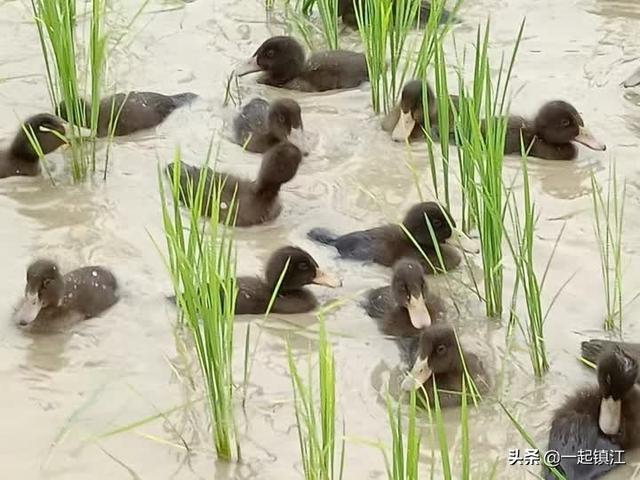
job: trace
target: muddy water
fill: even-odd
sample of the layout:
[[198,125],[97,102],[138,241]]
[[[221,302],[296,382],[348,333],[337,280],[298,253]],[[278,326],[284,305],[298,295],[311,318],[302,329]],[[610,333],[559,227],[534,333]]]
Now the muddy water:
[[[53,155],[55,187],[47,177],[0,181],[0,236],[3,253],[0,318],[0,426],[0,462],[3,479],[161,478],[300,479],[300,464],[284,345],[287,335],[301,358],[314,346],[314,317],[276,318],[252,331],[260,334],[245,414],[239,413],[243,463],[229,466],[215,461],[199,385],[197,365],[180,332],[174,331],[175,311],[163,300],[171,285],[151,238],[162,241],[156,167],[170,160],[178,143],[187,162],[200,163],[214,131],[224,137],[229,111],[222,107],[224,77],[238,60],[252,53],[266,35],[284,32],[276,17],[269,24],[259,1],[242,0],[188,3],[152,1],[112,60],[109,76],[113,88],[198,92],[202,98],[189,109],[179,111],[155,131],[113,144],[108,181],[70,186],[60,153]],[[547,334],[552,370],[542,384],[533,381],[526,352],[518,349],[504,361],[504,325],[484,318],[481,305],[455,282],[436,281],[436,287],[457,303],[461,314],[450,313],[468,347],[484,356],[497,370],[506,365],[503,385],[498,394],[543,446],[552,410],[573,389],[594,379],[576,360],[580,340],[601,334],[603,303],[589,192],[590,171],[604,179],[608,162],[614,157],[629,186],[625,239],[628,266],[625,284],[630,298],[640,287],[634,267],[640,235],[640,220],[633,214],[640,201],[636,153],[640,131],[640,93],[621,89],[620,82],[640,64],[640,8],[634,0],[508,1],[477,0],[466,7],[456,32],[459,42],[473,38],[475,25],[493,11],[494,51],[510,46],[522,16],[527,15],[527,28],[515,71],[513,111],[530,114],[545,100],[563,97],[578,106],[591,130],[610,146],[604,155],[581,149],[579,161],[563,164],[532,161],[536,199],[541,215],[536,248],[542,267],[564,222],[567,226],[548,280],[546,302],[575,273],[548,319]],[[281,196],[285,207],[282,216],[271,225],[239,232],[239,273],[255,273],[273,248],[290,242],[308,249],[322,266],[341,275],[346,286],[339,292],[316,291],[323,302],[337,295],[356,300],[362,290],[388,282],[389,270],[337,261],[333,252],[306,241],[305,232],[312,226],[329,225],[342,232],[397,218],[419,198],[406,162],[423,172],[422,185],[429,185],[424,150],[417,146],[411,158],[379,131],[377,119],[370,114],[368,88],[328,95],[295,95],[303,107],[305,128],[315,136],[315,148]],[[398,377],[396,348],[382,338],[354,300],[348,302],[328,318],[337,357],[340,412],[345,418],[348,439],[345,479],[385,478],[382,456],[361,439],[388,441],[385,408],[379,393],[390,377]],[[57,259],[65,270],[87,263],[110,265],[123,283],[123,300],[105,315],[67,330],[40,336],[19,331],[8,319],[23,288],[25,269],[31,258],[44,255]],[[21,118],[49,108],[38,41],[25,2],[0,1],[0,136],[9,140]],[[486,478],[493,463],[497,463],[500,479],[530,478],[525,467],[506,467],[507,449],[526,446],[495,403],[488,399],[471,417],[474,478]],[[219,166],[234,173],[255,175],[260,159],[223,140]],[[458,411],[447,412],[448,433],[455,452],[459,452]],[[241,378],[241,354],[247,319],[237,322],[237,378]],[[625,319],[625,337],[637,339],[640,328],[630,307]],[[243,79],[243,96],[279,94]],[[113,16],[124,25],[136,7],[121,5]],[[630,479],[636,469],[630,465],[609,478]],[[428,437],[422,447],[426,473],[431,453]],[[518,173],[518,160],[507,160],[506,175]],[[159,417],[138,427],[126,427],[154,416]],[[345,42],[356,46],[358,36],[352,34]],[[509,265],[506,284],[510,286],[513,272]],[[467,280],[466,273],[456,273],[453,278]],[[105,435],[125,427],[125,433]]]

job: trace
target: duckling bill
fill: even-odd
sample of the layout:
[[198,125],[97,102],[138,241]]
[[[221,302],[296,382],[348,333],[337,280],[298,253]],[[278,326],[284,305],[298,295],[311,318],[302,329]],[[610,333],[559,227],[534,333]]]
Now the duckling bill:
[[314,53],[307,59],[305,51],[298,41],[291,37],[285,36],[276,36],[265,41],[256,51],[252,57],[234,71],[235,76],[242,76],[257,72],[263,73],[257,82],[271,86],[309,92],[319,92],[340,89],[354,88],[369,80],[367,63],[364,54],[344,50],[326,51]]
[[109,308],[118,301],[117,291],[118,287],[116,279],[111,272],[101,266],[90,266],[77,269],[62,275],[57,264],[51,260],[42,259],[34,262],[27,268],[27,281],[23,300],[15,315],[16,323],[24,328],[38,321],[55,320],[62,317],[68,313],[79,313],[85,318],[95,317]]
[[318,263],[305,251],[297,247],[287,246],[277,250],[272,254],[267,263],[263,279],[256,277],[238,277],[238,294],[236,304],[236,314],[262,314],[267,312],[273,293],[280,282],[279,290],[270,312],[284,314],[307,313],[317,308],[317,301],[312,292],[304,287],[308,285],[320,285],[332,288],[340,287],[343,283],[333,276],[320,270]]

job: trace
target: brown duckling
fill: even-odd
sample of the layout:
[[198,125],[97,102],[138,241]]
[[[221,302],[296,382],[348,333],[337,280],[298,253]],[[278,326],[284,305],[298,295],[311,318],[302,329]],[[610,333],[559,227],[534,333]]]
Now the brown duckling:
[[434,399],[434,389],[432,377],[436,382],[440,404],[444,407],[460,405],[464,371],[465,367],[470,376],[473,380],[480,394],[486,393],[490,387],[489,375],[481,359],[473,353],[467,353],[461,345],[459,349],[454,329],[449,325],[441,323],[424,328],[420,336],[407,339],[399,345],[408,350],[407,357],[412,359],[412,368],[402,383],[402,389],[406,391],[414,390],[423,386],[432,406]]
[[369,80],[366,59],[364,54],[344,50],[324,51],[313,54],[307,59],[303,48],[298,41],[291,37],[285,36],[275,36],[265,41],[245,64],[237,68],[234,72],[236,76],[243,76],[250,73],[263,72],[258,82],[267,85],[301,91],[316,92],[339,89],[354,88]]
[[270,103],[261,98],[254,98],[242,108],[241,112],[235,117],[233,124],[235,142],[251,152],[262,153],[281,141],[288,140],[292,133],[303,131],[303,125],[300,105],[293,99],[282,98]]
[[[455,246],[460,246],[466,250],[477,252],[476,246],[470,246],[466,237],[457,230],[455,223],[446,209],[435,202],[424,202],[415,205],[408,211],[402,223],[430,260],[427,262],[401,225],[390,224],[362,231],[358,231],[342,235],[337,235],[324,228],[314,228],[308,234],[309,238],[323,244],[335,247],[342,258],[376,263],[386,266],[391,266],[398,260],[404,257],[416,259],[422,262],[428,275],[443,270],[448,271],[458,266],[461,261],[461,255]],[[434,245],[435,237],[442,259],[442,266]],[[426,221],[431,225],[431,230]]]
[[[344,24],[356,29],[358,28],[356,13],[355,0],[339,0],[338,9],[339,16],[341,17]],[[430,15],[431,9],[431,4],[427,1],[422,1],[420,5],[419,18],[420,27],[426,25]],[[444,8],[439,22],[443,24],[449,21],[451,14],[447,11]],[[366,8],[366,1],[362,3]]]
[[382,124],[383,130],[391,132],[391,136],[394,141],[402,142],[421,137],[425,128],[424,99],[423,95],[426,91],[429,110],[428,114],[430,125],[436,125],[438,118],[436,98],[431,86],[427,83],[419,80],[412,80],[405,84],[401,93],[400,103],[385,117]]
[[[592,339],[581,343],[582,357],[584,358],[592,363],[596,364],[600,356],[603,352],[617,348],[623,349],[624,353],[632,358],[637,362],[640,363],[640,344],[638,343],[611,341],[598,339]],[[636,381],[640,384],[640,376]]]
[[15,319],[19,326],[28,326],[37,322],[45,322],[59,319],[69,314],[80,314],[85,319],[97,316],[115,304],[118,300],[117,292],[118,288],[117,282],[113,274],[105,268],[98,266],[90,266],[77,269],[62,275],[57,264],[49,260],[37,260],[28,267],[26,281],[25,296],[15,314]]
[[[264,279],[256,277],[240,277],[237,282],[239,290],[236,303],[236,314],[262,314],[266,312],[274,291],[282,275],[280,288],[271,310],[272,313],[289,314],[310,312],[317,307],[317,301],[313,293],[303,287],[313,284],[336,288],[342,284],[339,280],[321,271],[316,261],[305,251],[299,248],[291,246],[286,246],[275,251],[271,256],[266,266]],[[286,267],[286,273],[282,274]]]
[[[132,134],[139,131],[154,128],[160,124],[176,109],[192,102],[198,98],[196,94],[187,92],[174,95],[168,95],[152,92],[142,92],[133,91],[126,93],[118,93],[101,100],[98,117],[97,137],[105,137],[111,135],[110,126],[112,122],[116,122],[113,131],[113,136],[123,136]],[[81,100],[84,112],[80,112],[84,122],[83,126],[89,129],[91,121],[91,104],[85,100]],[[67,108],[63,100],[58,107],[58,114],[68,121]]]
[[403,258],[394,264],[391,285],[370,290],[367,294],[363,305],[368,315],[377,320],[380,331],[386,335],[403,337],[419,335],[423,328],[427,327],[433,323],[443,321],[445,316],[445,306],[441,298],[430,291],[425,276],[425,272],[421,263],[413,259]]
[[13,141],[8,149],[0,152],[0,179],[12,176],[38,176],[41,171],[40,160],[38,154],[34,149],[25,130],[33,133],[39,144],[42,151],[45,155],[54,151],[67,142],[63,139],[70,133],[70,127],[68,123],[55,116],[46,113],[42,113],[31,117],[25,121],[23,125],[18,131]]
[[[616,347],[603,353],[598,360],[598,386],[582,389],[567,400],[564,405],[555,412],[551,426],[548,449],[557,451],[562,457],[559,469],[568,480],[598,479],[616,465],[604,465],[593,462],[587,464],[578,460],[578,452],[586,450],[627,450],[640,447],[640,388],[635,383],[638,376],[638,363],[620,348]],[[547,480],[556,478],[551,472],[544,472]]]
[[510,117],[505,140],[505,154],[521,154],[521,139],[530,156],[551,160],[571,160],[576,158],[578,151],[576,146],[573,142],[579,143],[593,150],[603,151],[607,148],[603,143],[599,142],[584,125],[583,119],[574,107],[565,101],[551,101],[542,106],[534,120],[530,121],[520,117]]
[[[235,200],[236,208],[230,213],[237,215],[235,225],[242,227],[252,226],[268,222],[278,217],[281,211],[281,207],[278,196],[281,186],[294,178],[303,155],[298,148],[289,142],[281,142],[268,150],[264,153],[257,179],[253,181],[241,179],[232,175],[220,172],[215,172],[208,167],[205,171],[206,175],[204,190],[205,194],[210,198],[214,195],[214,189],[222,184],[220,221],[225,222],[230,212],[228,207]],[[182,200],[189,204],[192,196],[196,191],[203,169],[185,164],[180,164],[180,185]],[[209,201],[205,200],[203,214],[211,216],[211,205]],[[174,163],[167,167],[167,174],[173,179],[174,171]]]

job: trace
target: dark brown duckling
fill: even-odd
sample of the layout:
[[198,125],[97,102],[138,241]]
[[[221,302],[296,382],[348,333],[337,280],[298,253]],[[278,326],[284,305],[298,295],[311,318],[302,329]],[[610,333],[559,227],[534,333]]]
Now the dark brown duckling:
[[[358,28],[356,13],[355,0],[339,0],[339,15],[342,19],[344,24],[356,29]],[[431,9],[431,4],[427,1],[423,1],[420,6],[419,17],[419,25],[422,26],[426,25],[430,15]],[[440,19],[440,23],[444,23],[448,22],[451,15],[449,12],[443,9],[442,15]],[[366,1],[362,4],[366,6]]]
[[534,120],[530,121],[520,117],[510,117],[508,124],[505,142],[505,154],[521,154],[521,135],[525,149],[529,149],[529,156],[551,160],[571,160],[576,158],[578,150],[574,142],[579,143],[593,150],[602,151],[606,150],[606,146],[597,140],[585,126],[582,118],[575,108],[567,102],[561,101],[551,101],[542,106]]
[[395,141],[405,141],[417,138],[422,137],[425,126],[424,103],[423,93],[426,91],[429,110],[428,114],[430,125],[434,125],[438,122],[437,104],[437,100],[431,87],[428,83],[417,80],[412,80],[405,84],[401,93],[400,103],[385,117],[382,124],[383,130],[391,132],[392,139]]
[[[616,466],[614,465],[602,465],[595,462],[579,462],[577,458],[579,450],[630,450],[640,446],[640,389],[635,383],[638,376],[638,363],[617,347],[602,354],[598,362],[598,386],[582,389],[567,400],[564,405],[555,412],[551,426],[548,449],[557,451],[562,457],[559,469],[568,480],[597,479]],[[547,480],[556,478],[551,472],[545,472]]]
[[118,288],[117,282],[113,274],[105,268],[98,266],[88,266],[71,271],[63,276],[57,264],[49,260],[37,260],[29,266],[26,277],[27,283],[25,290],[25,296],[14,317],[19,326],[28,326],[35,323],[48,322],[61,318],[69,314],[80,314],[85,319],[97,316],[115,304],[118,300],[117,292]]
[[425,276],[425,272],[421,263],[412,259],[405,258],[398,261],[394,264],[391,285],[370,290],[366,296],[364,307],[368,315],[377,320],[380,331],[386,335],[402,337],[419,335],[423,329],[435,322],[443,321],[445,316],[445,307],[441,298],[430,291]]
[[[633,358],[636,362],[640,363],[640,344],[638,343],[611,341],[598,339],[592,339],[592,340],[581,342],[582,357],[584,358],[592,363],[596,364],[600,356],[603,352],[617,348],[621,348],[625,354]],[[640,375],[636,382],[640,384]]]
[[[432,406],[434,399],[434,388],[432,378],[434,378],[438,389],[439,402],[442,407],[456,406],[461,404],[461,397],[463,377],[465,368],[474,382],[480,395],[486,393],[490,390],[490,380],[489,375],[481,359],[473,353],[466,352],[463,347],[459,348],[454,329],[450,325],[439,323],[425,328],[419,337],[412,337],[399,345],[407,350],[407,358],[412,358],[412,368],[402,383],[402,389],[406,391],[416,390],[423,385]],[[459,351],[462,350],[462,358]]]
[[[198,96],[193,93],[182,93],[174,95],[168,95],[152,92],[142,92],[133,91],[126,93],[118,93],[100,100],[100,107],[97,132],[97,137],[105,137],[111,135],[110,126],[112,122],[116,122],[112,135],[119,136],[129,135],[142,130],[152,129],[162,123],[173,111],[194,101]],[[89,102],[82,100],[84,127],[89,128],[91,120],[91,106]],[[58,111],[61,117],[68,120],[66,105],[62,101],[58,107]]]
[[[205,172],[207,176],[205,181],[204,192],[211,198],[217,186],[222,184],[220,221],[225,222],[229,213],[228,207],[235,200],[236,207],[233,213],[237,214],[235,226],[243,227],[252,226],[268,222],[278,217],[281,211],[281,207],[278,196],[281,186],[294,178],[302,158],[300,150],[292,144],[287,142],[281,142],[264,153],[257,179],[253,181],[241,179],[232,175],[221,172],[215,172],[208,167]],[[181,163],[180,182],[181,194],[182,198],[188,205],[191,201],[191,193],[195,194],[203,169]],[[205,200],[203,214],[211,216],[211,205],[209,201]],[[167,167],[167,174],[173,179],[174,163]]]
[[267,85],[301,91],[316,92],[357,87],[369,79],[365,54],[342,50],[326,51],[314,53],[307,59],[303,48],[298,41],[291,37],[285,36],[277,36],[266,40],[246,63],[235,70],[235,75],[240,76],[256,72],[264,72],[257,82]]
[[0,179],[12,176],[36,176],[40,174],[41,170],[38,153],[34,149],[24,129],[34,133],[42,151],[45,155],[54,151],[67,142],[63,139],[69,132],[69,124],[54,116],[46,113],[42,113],[31,117],[24,122],[8,149],[0,152]]
[[[461,256],[457,248],[451,246],[461,246],[467,250],[477,251],[458,230],[450,214],[436,202],[424,202],[415,205],[408,211],[402,223],[406,229],[421,247],[429,259],[428,263],[400,225],[390,224],[362,231],[358,231],[342,235],[337,235],[324,228],[314,228],[308,233],[308,237],[320,243],[335,247],[343,258],[376,263],[386,266],[391,266],[398,260],[405,256],[422,262],[427,273],[431,275],[434,271],[451,270],[461,263]],[[442,259],[442,266],[438,257],[433,240],[435,236]],[[433,238],[427,223],[427,218],[433,231]]]
[[303,132],[303,125],[300,106],[294,99],[279,99],[271,103],[261,98],[255,98],[243,107],[241,112],[235,118],[233,124],[235,142],[251,152],[262,153],[281,141],[287,140],[294,131]]
[[304,287],[313,284],[335,288],[341,285],[340,281],[320,270],[316,261],[305,251],[296,247],[288,246],[276,250],[271,256],[266,266],[264,279],[253,277],[240,277],[237,282],[239,290],[236,305],[236,314],[262,314],[266,312],[274,291],[286,267],[286,272],[282,278],[279,291],[271,310],[272,313],[289,314],[310,312],[317,307],[317,301],[313,293]]

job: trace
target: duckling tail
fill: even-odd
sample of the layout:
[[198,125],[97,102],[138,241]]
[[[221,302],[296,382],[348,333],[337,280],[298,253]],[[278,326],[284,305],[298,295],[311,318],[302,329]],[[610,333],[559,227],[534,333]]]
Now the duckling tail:
[[196,100],[199,96],[197,94],[189,92],[178,94],[172,96],[173,101],[176,108],[189,104]]
[[324,228],[314,228],[308,232],[307,236],[311,239],[322,244],[329,245],[333,246],[338,238],[337,235]]

